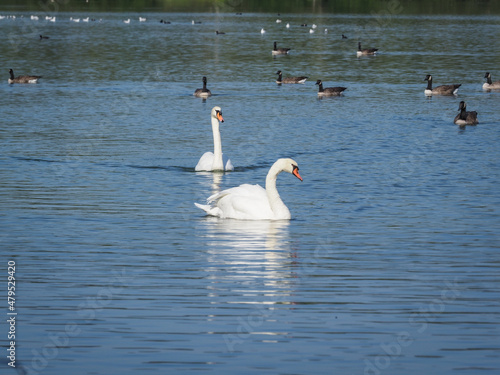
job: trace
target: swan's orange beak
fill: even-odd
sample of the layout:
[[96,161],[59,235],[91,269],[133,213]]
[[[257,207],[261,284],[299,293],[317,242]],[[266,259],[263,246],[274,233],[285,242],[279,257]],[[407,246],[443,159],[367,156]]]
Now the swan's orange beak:
[[298,178],[299,180],[303,181],[303,180],[298,171],[298,167],[295,166],[293,169],[292,174]]
[[222,116],[221,112],[217,111],[216,116],[217,114],[217,117],[220,122],[224,122],[224,120]]

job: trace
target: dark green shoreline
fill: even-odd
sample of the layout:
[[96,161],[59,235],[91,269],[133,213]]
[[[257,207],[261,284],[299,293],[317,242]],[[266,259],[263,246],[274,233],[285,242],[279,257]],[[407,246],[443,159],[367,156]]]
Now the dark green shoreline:
[[3,0],[0,5],[0,11],[6,12],[25,11],[53,13],[63,11],[114,12],[196,12],[259,13],[285,13],[350,14],[377,14],[386,15],[393,14],[422,15],[438,14],[461,15],[500,15],[500,1],[496,0],[87,0],[25,0]]

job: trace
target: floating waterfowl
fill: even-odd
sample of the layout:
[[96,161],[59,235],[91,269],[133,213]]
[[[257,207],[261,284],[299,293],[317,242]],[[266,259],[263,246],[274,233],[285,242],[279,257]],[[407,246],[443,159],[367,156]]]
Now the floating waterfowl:
[[278,74],[278,78],[276,82],[278,84],[300,84],[305,83],[308,77],[306,76],[291,77],[287,77],[283,78],[282,75],[282,71],[280,70],[275,74]]
[[459,109],[460,113],[455,117],[454,122],[456,124],[461,126],[470,125],[474,125],[478,124],[477,116],[477,112],[475,111],[466,112],[466,104],[463,100],[459,104]]
[[219,130],[220,123],[224,122],[222,115],[222,111],[219,106],[215,106],[211,112],[211,119],[214,147],[214,152],[208,152],[204,153],[195,167],[195,171],[233,171],[234,168],[230,160],[224,157],[222,151],[220,129]]
[[300,180],[303,180],[299,173],[298,163],[288,157],[277,160],[271,167],[266,177],[265,189],[258,185],[245,184],[219,192],[209,197],[206,205],[195,203],[196,206],[204,211],[209,215],[225,219],[256,220],[287,220],[291,219],[291,214],[288,208],[282,200],[276,187],[277,176],[284,171],[292,174]]
[[9,85],[10,84],[19,83],[37,83],[40,78],[42,78],[42,76],[28,75],[24,75],[16,77],[15,78],[14,73],[12,69],[9,69],[10,77],[8,80]]
[[331,87],[323,88],[323,85],[321,80],[317,80],[316,85],[318,85],[318,96],[339,96],[348,88],[342,87]]
[[361,42],[358,42],[358,47],[357,56],[370,55],[376,55],[376,54],[378,50],[377,48],[367,48],[363,49],[361,46]]
[[424,79],[424,80],[428,81],[427,87],[424,91],[424,92],[426,96],[439,95],[456,95],[461,84],[446,85],[442,85],[437,87],[433,89],[432,86],[432,77],[429,73]]
[[488,81],[483,84],[483,89],[486,90],[500,90],[500,80],[493,82],[491,76],[492,75],[488,72],[487,71],[484,77],[484,78]]

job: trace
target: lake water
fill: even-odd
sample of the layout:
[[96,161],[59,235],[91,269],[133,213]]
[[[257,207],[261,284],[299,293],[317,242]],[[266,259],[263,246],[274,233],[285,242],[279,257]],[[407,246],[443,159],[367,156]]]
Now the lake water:
[[[281,15],[282,24],[274,14],[56,13],[56,22],[30,20],[31,13],[17,13],[15,19],[0,19],[0,59],[5,81],[1,84],[0,177],[0,248],[5,280],[8,260],[16,263],[16,369],[10,369],[4,352],[1,373],[40,374],[494,374],[500,373],[500,92],[482,91],[485,71],[500,80],[499,58],[500,16],[387,16]],[[252,222],[209,218],[193,205],[215,192],[244,183],[263,184],[268,168],[280,157],[292,157],[298,162],[303,183],[285,172],[278,177],[278,190],[293,215],[287,222]],[[194,168],[202,153],[213,149],[209,115],[213,106],[220,105],[226,122],[221,126],[223,150],[236,167],[234,172],[224,174],[196,173]],[[433,74],[434,85],[462,83],[457,96],[425,98],[425,74]],[[478,113],[479,125],[460,128],[452,123],[461,100]],[[43,75],[38,85],[7,85],[9,67],[17,74]],[[347,86],[344,97],[317,99],[317,78],[327,86]],[[308,75],[305,85],[275,85],[277,69],[288,75]],[[205,74],[213,96],[204,101],[193,96]],[[379,47],[379,56],[356,58],[357,40],[365,47]],[[271,57],[272,42],[292,49],[289,56]],[[4,314],[1,340],[4,350],[9,344]]]

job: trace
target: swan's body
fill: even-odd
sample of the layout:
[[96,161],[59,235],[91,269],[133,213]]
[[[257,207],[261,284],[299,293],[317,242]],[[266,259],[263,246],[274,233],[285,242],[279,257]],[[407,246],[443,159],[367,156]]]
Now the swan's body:
[[491,74],[488,72],[487,71],[484,77],[488,81],[483,84],[483,89],[486,90],[500,90],[500,80],[498,81],[492,82]]
[[245,184],[219,192],[209,197],[207,201],[208,205],[194,204],[199,208],[203,210],[209,215],[224,218],[247,220],[288,220],[292,218],[289,210],[280,197],[276,187],[276,182],[278,174],[284,171],[291,173],[302,181],[302,179],[298,172],[298,167],[296,162],[288,158],[277,160],[270,169],[267,175],[265,189],[258,185]]
[[428,81],[428,83],[427,87],[424,92],[426,96],[439,95],[456,95],[461,84],[446,85],[442,85],[437,87],[433,89],[432,86],[432,76],[430,75],[426,75],[425,79],[423,79]]
[[207,78],[204,76],[202,79],[203,84],[203,88],[196,89],[194,93],[195,96],[198,97],[206,98],[210,96],[211,96],[211,92],[208,88],[207,90]]
[[361,42],[358,42],[358,47],[357,56],[370,55],[376,55],[378,49],[374,48],[370,48],[362,49],[361,44]]
[[276,82],[278,84],[300,84],[305,83],[308,77],[307,76],[289,77],[284,78],[283,79],[281,70],[280,70],[275,74],[278,74],[278,78]]
[[347,89],[344,87],[331,87],[323,88],[323,85],[321,80],[317,80],[316,85],[320,86],[319,87],[318,92],[318,96],[339,96]]
[[272,55],[284,55],[289,53],[290,48],[277,48],[277,42],[274,42],[272,53]]
[[10,84],[19,83],[37,83],[38,79],[43,78],[40,76],[36,76],[26,75],[15,77],[12,69],[9,69],[10,77],[8,80],[9,85]]
[[474,125],[478,124],[477,116],[477,112],[475,111],[466,112],[466,105],[464,101],[461,101],[459,105],[459,109],[460,113],[455,117],[454,122],[456,124],[461,126],[468,125]]
[[217,106],[212,109],[211,114],[212,129],[213,133],[214,147],[214,152],[207,152],[203,154],[195,168],[195,171],[231,171],[235,169],[229,159],[224,160],[222,152],[221,139],[219,127],[219,122],[224,122],[222,115],[222,111],[220,107]]

